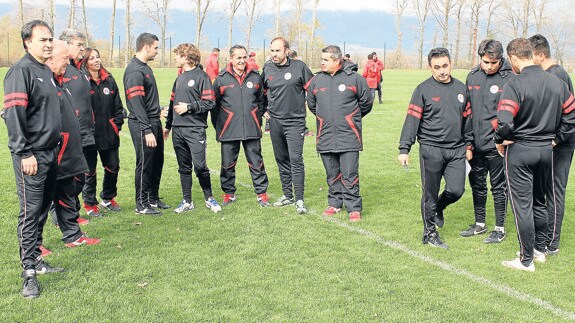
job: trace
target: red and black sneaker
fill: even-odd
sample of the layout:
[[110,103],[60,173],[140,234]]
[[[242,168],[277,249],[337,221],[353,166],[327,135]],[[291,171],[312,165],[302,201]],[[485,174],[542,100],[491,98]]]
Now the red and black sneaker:
[[113,199],[107,200],[103,199],[100,203],[100,207],[101,206],[106,209],[113,212],[117,212],[121,211],[121,208],[117,202]]
[[92,205],[84,204],[84,208],[88,216],[98,217],[102,215],[101,214],[97,205]]
[[227,194],[227,193],[223,195],[223,199],[222,204],[224,206],[232,203],[236,201],[236,199],[235,194]]
[[41,252],[41,256],[44,257],[48,256],[48,255],[52,254],[52,251],[46,248],[42,245],[41,244],[39,248]]
[[84,218],[80,217],[78,217],[77,222],[80,225],[85,225],[89,224],[90,221]]
[[349,213],[350,218],[350,222],[357,222],[361,220],[361,213],[358,211],[353,211]]
[[330,206],[325,210],[323,211],[322,215],[327,216],[332,216],[340,212],[341,210],[341,208],[338,208]]
[[261,207],[267,207],[271,206],[271,203],[269,202],[269,198],[267,194],[268,193],[262,193],[257,195],[257,200],[259,203]]
[[81,237],[74,241],[69,243],[64,244],[70,248],[74,248],[83,245],[95,245],[101,242],[101,240],[96,238],[90,238],[85,234],[84,233]]

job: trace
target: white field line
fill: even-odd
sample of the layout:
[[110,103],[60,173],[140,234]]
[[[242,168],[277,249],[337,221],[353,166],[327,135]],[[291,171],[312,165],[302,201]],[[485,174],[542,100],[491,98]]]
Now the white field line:
[[[446,271],[476,282],[496,291],[497,291],[517,300],[529,303],[551,312],[557,316],[569,320],[575,320],[575,313],[568,311],[556,306],[551,303],[526,293],[521,292],[503,284],[500,284],[462,269],[457,268],[445,262],[438,260],[414,250],[398,242],[391,240],[387,240],[377,234],[359,227],[353,226],[347,223],[332,217],[325,217],[315,210],[308,208],[308,214],[318,216],[326,221],[332,222],[349,231],[357,233],[378,243],[395,250],[400,251],[414,258],[440,268]],[[237,182],[238,185],[247,188],[254,188],[251,184],[241,182]],[[166,155],[176,158],[176,154],[170,151]],[[219,175],[219,171],[210,169],[210,173]],[[267,194],[273,198],[278,198],[273,194]],[[122,132],[122,135],[129,138],[130,136]]]

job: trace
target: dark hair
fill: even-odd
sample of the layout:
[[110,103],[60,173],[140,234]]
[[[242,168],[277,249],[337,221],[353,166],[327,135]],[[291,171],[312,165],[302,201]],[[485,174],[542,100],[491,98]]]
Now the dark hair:
[[138,52],[142,50],[144,46],[153,44],[155,41],[159,41],[158,37],[156,35],[149,33],[142,33],[137,37],[136,42],[136,51]]
[[220,50],[219,48],[214,48],[213,47],[212,52],[218,52],[219,54]]
[[50,31],[51,35],[53,35],[53,31],[51,27],[45,22],[41,20],[33,20],[29,22],[25,24],[24,24],[21,30],[21,37],[23,44],[24,49],[27,50],[27,48],[25,42],[26,41],[30,39],[32,37],[33,29],[37,27],[44,27],[48,29]]
[[246,47],[242,45],[237,44],[233,46],[232,46],[229,51],[230,58],[231,57],[232,57],[234,50],[239,49],[243,49],[247,54],[247,50]]
[[[87,63],[92,52],[97,52],[99,56],[101,56],[99,50],[95,48],[86,48],[84,57],[80,62],[80,69],[87,73],[88,77],[90,74],[90,73],[87,66]],[[102,63],[101,64],[100,70],[104,70],[107,72]]]
[[431,66],[431,60],[434,58],[447,57],[450,62],[450,54],[448,49],[439,47],[439,48],[432,48],[428,54],[428,65]]
[[484,39],[480,44],[477,52],[480,57],[482,57],[486,55],[490,58],[495,59],[501,59],[503,56],[503,49],[502,45],[499,41],[491,39]]
[[289,57],[293,59],[297,58],[298,55],[297,51],[294,50],[290,50],[288,54],[288,58]]
[[538,54],[543,53],[546,58],[550,58],[551,57],[551,53],[550,46],[548,40],[544,36],[540,34],[537,34],[530,37],[529,40],[532,46],[532,49],[534,54]]
[[180,55],[180,56],[185,58],[188,63],[193,63],[193,65],[197,65],[200,63],[201,57],[200,51],[192,44],[190,43],[184,43],[179,45],[172,51],[176,54]]
[[283,37],[279,36],[274,38],[273,38],[270,43],[271,45],[274,41],[279,40],[281,40],[283,42],[284,48],[290,48],[289,42]]
[[346,58],[350,58],[350,54],[348,53],[344,55]]
[[372,60],[373,58],[373,53],[369,53],[371,54],[367,54],[369,55],[367,56],[369,60]]
[[507,46],[507,53],[509,56],[513,55],[518,57],[520,59],[533,59],[533,49],[529,40],[524,38],[516,38],[511,41]]
[[335,45],[330,45],[322,49],[322,53],[329,53],[331,58],[337,60],[342,60],[342,53],[340,47]]

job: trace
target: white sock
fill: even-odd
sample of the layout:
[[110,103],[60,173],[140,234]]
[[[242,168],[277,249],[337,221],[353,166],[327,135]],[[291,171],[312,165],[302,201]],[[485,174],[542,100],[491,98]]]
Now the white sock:
[[499,232],[505,233],[505,231],[504,227],[495,226],[495,230],[497,231],[501,231]]
[[485,223],[482,223],[476,222],[476,225],[481,227],[484,228],[485,227]]

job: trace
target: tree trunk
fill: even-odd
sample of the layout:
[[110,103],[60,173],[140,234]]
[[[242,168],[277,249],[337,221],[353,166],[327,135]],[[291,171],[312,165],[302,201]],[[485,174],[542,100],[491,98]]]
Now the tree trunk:
[[50,24],[53,31],[55,27],[55,7],[54,0],[50,0]]
[[126,36],[125,61],[125,65],[126,65],[130,62],[131,43],[130,39],[131,37],[130,33],[131,25],[130,0],[125,0],[126,4],[126,18],[125,22],[126,26]]
[[275,30],[275,34],[274,37],[275,37],[279,36],[280,32],[280,0],[276,0],[275,8],[276,10]]
[[457,13],[457,28],[455,44],[454,62],[454,66],[455,68],[459,68],[460,60],[459,61],[460,56],[460,52],[461,32],[461,23],[462,19],[461,15],[463,11],[463,7],[465,6],[466,2],[466,0],[459,0],[458,2]]
[[317,8],[319,5],[319,1],[321,0],[314,0],[313,6],[312,17],[312,22],[310,39],[311,43],[311,56],[308,62],[307,62],[311,69],[312,64],[316,63],[315,62],[314,58],[316,53],[315,44],[315,38],[316,28],[318,23],[317,20]]
[[85,40],[85,46],[86,48],[89,47],[89,41],[88,30],[87,25],[88,25],[87,21],[86,8],[85,4],[85,0],[82,0],[82,7],[83,21]]
[[75,0],[70,0],[70,10],[68,24],[68,28],[74,28],[75,22],[75,6],[76,8]]
[[418,20],[419,40],[418,38],[419,44],[418,48],[419,64],[419,69],[423,69],[423,50],[424,44],[425,26],[428,15],[430,10],[431,0],[415,0],[415,9]]
[[19,12],[20,28],[22,28],[24,24],[24,11],[23,0],[19,0]]
[[116,8],[117,0],[113,0],[112,13],[111,19],[110,36],[110,43],[109,60],[108,64],[113,65],[113,58],[115,35],[115,28]]

